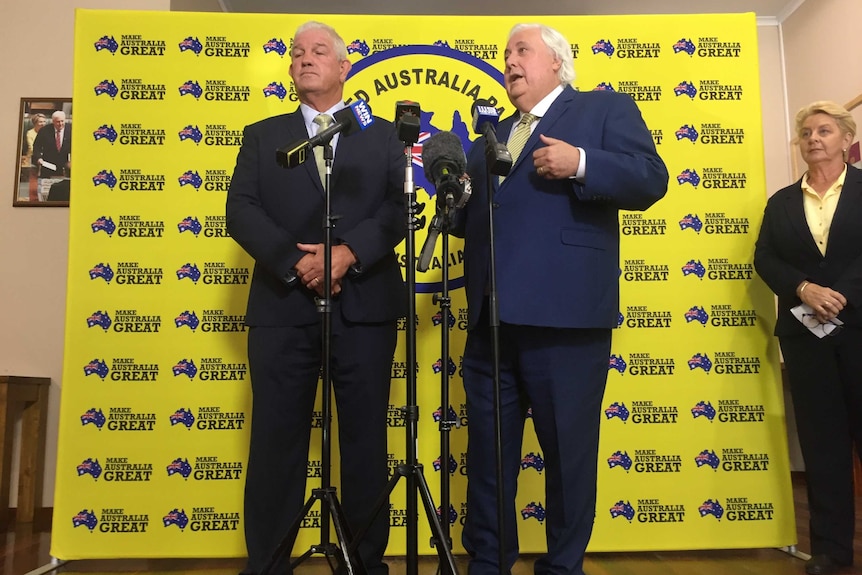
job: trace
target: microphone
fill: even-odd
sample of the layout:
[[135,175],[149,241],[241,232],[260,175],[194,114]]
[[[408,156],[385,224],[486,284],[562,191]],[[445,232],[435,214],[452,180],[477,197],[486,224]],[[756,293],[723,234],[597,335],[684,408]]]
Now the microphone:
[[499,112],[488,100],[479,99],[474,102],[472,109],[473,127],[474,132],[485,136],[485,148],[486,162],[491,175],[506,176],[511,169],[513,161],[511,155],[505,145],[498,142],[496,135],[496,126],[499,120]]
[[276,150],[276,163],[283,168],[293,168],[305,162],[311,149],[316,146],[327,144],[335,134],[342,133],[346,136],[365,129],[374,122],[370,108],[364,100],[356,100],[344,108],[334,113],[333,117],[334,121],[332,125],[309,138],[298,141]]
[[433,255],[434,248],[438,237],[443,225],[443,221],[438,213],[431,220],[426,238],[417,261],[417,271],[422,272],[426,272],[429,268]]
[[[437,208],[456,209],[464,207],[471,195],[472,190],[469,176],[465,173],[467,162],[460,138],[451,132],[443,131],[435,134],[423,143],[422,156],[425,177],[435,186],[437,198]],[[426,238],[417,261],[417,271],[424,272],[428,271],[432,258],[437,238],[448,220],[447,213],[442,216],[438,213],[432,218]]]
[[405,100],[396,102],[395,121],[396,131],[401,142],[405,143],[406,146],[410,146],[418,141],[420,133],[421,113],[420,103]]
[[425,176],[434,186],[436,190],[438,208],[442,205],[451,208],[460,208],[465,205],[471,193],[469,178],[465,173],[467,164],[466,158],[460,138],[451,132],[447,131],[441,131],[433,135],[423,143],[422,152],[423,167]]
[[472,126],[475,133],[487,136],[488,131],[495,133],[496,127],[499,121],[499,113],[495,107],[486,99],[479,99],[474,102],[471,110],[473,123]]

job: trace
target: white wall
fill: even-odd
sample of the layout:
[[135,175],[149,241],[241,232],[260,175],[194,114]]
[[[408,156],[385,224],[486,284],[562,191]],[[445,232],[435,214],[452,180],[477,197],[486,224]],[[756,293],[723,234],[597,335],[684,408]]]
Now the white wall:
[[[791,121],[799,109],[813,101],[820,100],[832,100],[844,106],[862,93],[862,35],[859,30],[862,23],[862,3],[858,0],[817,0],[806,2],[789,17],[785,21],[782,26],[787,73],[788,108]],[[860,130],[862,126],[859,114],[855,114]],[[801,162],[798,151],[794,151],[797,163]]]
[[782,66],[781,35],[780,27],[776,25],[758,26],[759,58],[761,89],[761,98],[764,140],[764,153],[766,169],[766,189],[767,195],[787,185],[791,170],[788,157],[786,128],[787,118],[784,102],[785,92]]
[[[28,2],[4,1],[0,24],[0,80],[4,84],[0,94],[0,159],[0,182],[6,182],[0,198],[0,374],[50,377],[52,381],[50,398],[44,505],[53,506],[58,409],[61,387],[68,251],[68,208],[53,208],[12,207],[13,187],[17,179],[18,115],[21,97],[71,97],[73,81],[73,39],[76,8],[109,9],[170,10],[170,0],[32,0]],[[12,494],[13,506],[17,500],[17,480],[13,479]],[[13,472],[17,474],[17,465],[13,465]]]
[[[0,374],[50,377],[52,381],[49,415],[44,504],[52,507],[53,500],[59,401],[62,385],[63,342],[67,264],[68,208],[12,208],[12,188],[17,172],[16,166],[19,101],[21,97],[72,97],[74,8],[109,9],[218,11],[220,6],[213,0],[40,0],[24,2],[6,0],[4,4],[0,38],[0,73],[5,85],[0,92],[0,134],[6,134],[0,141],[0,163],[0,182],[7,181],[6,198],[0,200],[0,329]],[[775,190],[789,182],[786,125],[779,28],[767,25],[759,28],[759,41],[767,181],[768,190]],[[841,13],[834,19],[848,28],[862,21],[862,4],[855,0],[818,0],[805,5],[806,11],[818,12],[820,6],[854,4],[855,18],[846,18]],[[511,1],[505,6],[494,6],[498,13],[516,13],[524,7]],[[853,90],[846,88],[834,96],[840,101],[849,98]],[[363,12],[374,12],[373,1],[365,0]],[[656,12],[663,0],[655,0],[650,7]],[[804,100],[810,96],[804,92],[793,100]],[[16,499],[16,483],[13,479],[13,506]],[[819,63],[812,63],[812,70],[818,70]],[[50,40],[44,39],[49,31],[53,35]],[[828,35],[818,38],[826,42]]]

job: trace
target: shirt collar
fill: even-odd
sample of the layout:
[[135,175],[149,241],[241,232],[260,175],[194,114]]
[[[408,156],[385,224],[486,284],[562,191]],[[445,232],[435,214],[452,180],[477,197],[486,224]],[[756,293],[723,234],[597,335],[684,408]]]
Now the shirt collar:
[[554,89],[534,106],[530,111],[530,113],[540,118],[546,115],[550,107],[563,90],[563,86],[557,85]]
[[[836,180],[830,187],[830,190],[838,190],[842,188],[845,181],[846,176],[847,172],[847,165],[845,162],[844,168],[840,176]],[[810,192],[814,192],[813,188],[809,185],[808,180],[809,173],[806,171],[802,179],[801,186],[804,191]]]
[[304,122],[308,131],[309,136],[313,136],[316,132],[316,126],[313,122],[314,118],[323,113],[332,116],[338,111],[346,107],[345,102],[339,102],[328,110],[320,112],[303,103],[300,104],[300,110],[302,114]]

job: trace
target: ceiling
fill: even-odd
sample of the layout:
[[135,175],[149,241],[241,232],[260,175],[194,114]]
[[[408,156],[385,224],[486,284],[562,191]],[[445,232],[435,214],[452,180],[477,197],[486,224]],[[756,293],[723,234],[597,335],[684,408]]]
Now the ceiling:
[[463,0],[403,0],[396,2],[389,0],[330,0],[313,4],[305,0],[172,0],[170,9],[180,11],[208,11],[238,13],[287,13],[354,14],[358,12],[369,14],[381,14],[488,15],[518,15],[527,13],[534,15],[662,14],[755,12],[760,22],[767,23],[771,21],[780,23],[806,0],[529,0],[473,0],[468,3]]

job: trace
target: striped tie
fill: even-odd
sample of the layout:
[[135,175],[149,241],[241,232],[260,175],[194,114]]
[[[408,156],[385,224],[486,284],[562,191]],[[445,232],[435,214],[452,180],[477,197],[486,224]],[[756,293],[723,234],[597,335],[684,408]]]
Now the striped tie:
[[[324,155],[324,146],[316,146],[314,149],[314,155],[319,175],[322,183],[325,182],[326,169]],[[318,114],[312,121],[319,126],[317,132],[318,134],[327,128],[333,123],[333,119],[330,115],[324,114]]]
[[[529,113],[525,113],[521,117],[506,145],[514,164],[517,160],[531,134],[531,125],[538,117]],[[505,179],[501,175],[500,179],[501,183]]]

